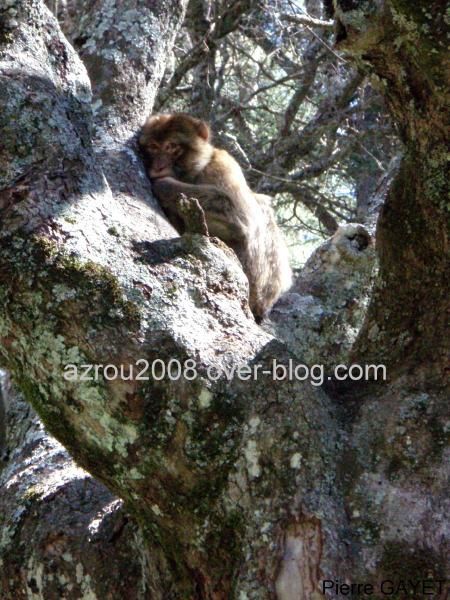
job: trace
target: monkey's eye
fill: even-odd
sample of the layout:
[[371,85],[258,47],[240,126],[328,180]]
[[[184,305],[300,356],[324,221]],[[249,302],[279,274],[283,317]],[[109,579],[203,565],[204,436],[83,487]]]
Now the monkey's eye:
[[168,153],[172,155],[176,155],[179,153],[180,149],[180,145],[174,142],[167,142],[164,148],[164,150]]
[[156,153],[160,151],[160,150],[159,146],[155,143],[150,143],[149,145],[148,143],[147,150],[151,153]]

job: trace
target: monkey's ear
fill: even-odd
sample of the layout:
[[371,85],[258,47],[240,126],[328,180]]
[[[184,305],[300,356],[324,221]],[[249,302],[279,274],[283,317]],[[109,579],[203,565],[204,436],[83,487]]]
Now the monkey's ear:
[[151,129],[156,126],[164,126],[173,119],[173,115],[169,113],[165,114],[166,113],[157,113],[150,115],[147,119],[144,124],[144,129]]
[[199,120],[197,126],[198,135],[203,139],[206,141],[210,141],[211,134],[209,126],[203,121]]
[[147,127],[152,127],[158,123],[162,122],[167,119],[167,115],[156,113],[157,114],[150,115],[147,119],[145,123],[146,128]]
[[159,119],[153,115],[154,116],[149,116],[146,120],[141,129],[141,132],[139,138],[139,144],[144,146],[146,142],[152,128]]

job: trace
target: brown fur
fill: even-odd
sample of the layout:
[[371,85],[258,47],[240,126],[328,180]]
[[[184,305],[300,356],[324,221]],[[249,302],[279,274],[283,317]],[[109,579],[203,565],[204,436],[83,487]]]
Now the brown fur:
[[249,303],[257,321],[261,320],[281,294],[289,288],[291,283],[291,271],[289,266],[287,248],[275,220],[269,197],[251,192],[239,164],[224,150],[215,148],[211,145],[209,128],[204,122],[182,113],[152,115],[144,125],[139,141],[148,162],[153,191],[172,222],[181,234],[186,230],[182,215],[177,210],[177,200],[181,194],[196,198],[202,207],[210,234],[220,238],[235,251],[249,280],[250,292]]

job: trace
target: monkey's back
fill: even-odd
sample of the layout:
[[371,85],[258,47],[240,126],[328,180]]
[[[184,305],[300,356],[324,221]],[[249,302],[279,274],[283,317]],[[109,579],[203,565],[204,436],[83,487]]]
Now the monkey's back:
[[262,221],[264,225],[260,248],[258,249],[259,255],[258,283],[256,287],[253,301],[255,306],[254,312],[262,318],[284,292],[292,286],[292,273],[289,263],[289,255],[286,243],[276,221],[274,212],[271,203],[271,197],[263,194],[254,194],[263,215]]
[[242,239],[246,241],[233,248],[236,252],[249,281],[249,305],[257,320],[261,320],[283,292],[291,286],[292,274],[289,264],[288,250],[282,234],[277,224],[269,196],[252,192],[237,161],[226,150],[214,149],[210,162],[201,175],[201,183],[213,184],[233,200],[234,215],[229,217],[239,221],[239,225],[243,230]]

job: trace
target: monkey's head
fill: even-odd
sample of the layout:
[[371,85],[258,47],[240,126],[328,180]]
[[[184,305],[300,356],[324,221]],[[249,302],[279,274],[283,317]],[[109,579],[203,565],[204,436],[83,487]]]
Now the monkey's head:
[[204,169],[210,160],[213,149],[209,142],[210,138],[210,131],[207,123],[183,113],[155,114],[149,117],[144,125],[139,139],[139,143],[149,163],[149,174],[151,179],[173,176],[181,178],[193,178]]

